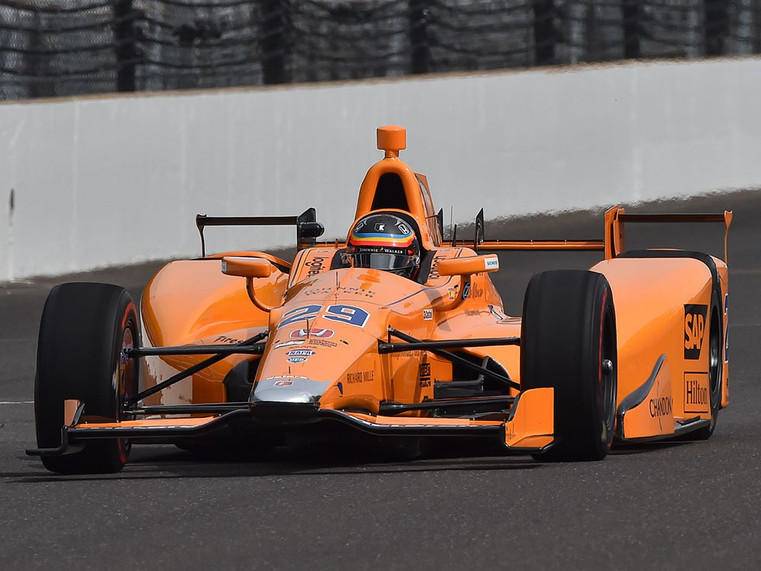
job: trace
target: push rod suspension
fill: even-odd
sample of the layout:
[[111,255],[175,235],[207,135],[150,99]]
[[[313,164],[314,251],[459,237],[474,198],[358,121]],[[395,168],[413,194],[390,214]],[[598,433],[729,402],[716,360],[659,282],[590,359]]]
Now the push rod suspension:
[[520,337],[504,337],[506,338],[492,339],[485,338],[477,339],[453,340],[427,341],[396,343],[379,343],[379,353],[392,353],[413,350],[446,349],[472,347],[514,345],[520,345]]
[[[429,350],[433,353],[443,358],[459,364],[472,370],[477,372],[487,378],[497,381],[511,388],[520,389],[520,385],[512,380],[508,377],[487,369],[481,366],[471,362],[464,358],[439,348],[426,348],[422,350]],[[389,336],[397,337],[410,344],[417,344],[426,345],[426,343],[393,328],[389,327],[388,332]],[[412,350],[412,348],[408,346],[408,350]],[[511,342],[510,344],[516,344]]]
[[392,402],[384,402],[380,404],[379,414],[392,415],[399,414],[403,412],[418,410],[439,409],[458,407],[493,405],[505,406],[510,405],[515,401],[514,397],[501,395],[503,396],[485,397],[481,397],[469,399],[432,399],[412,404]]
[[219,414],[235,410],[244,410],[249,408],[248,402],[227,402],[225,403],[205,403],[186,405],[167,405],[151,406],[145,405],[130,411],[134,415],[157,415],[180,414],[190,414],[207,413]]
[[[128,401],[127,405],[132,405],[152,395],[157,393],[170,386],[175,384],[180,381],[185,379],[232,354],[237,353],[234,351],[218,353],[180,372],[166,380],[137,394]],[[227,349],[237,348],[239,349],[253,346],[269,334],[266,330],[236,345],[224,346]],[[179,353],[170,353],[174,355]]]
[[244,345],[240,344],[191,345],[181,346],[153,347],[148,347],[134,348],[127,351],[128,356],[133,358],[137,357],[171,355],[192,355],[205,354],[214,355],[251,354],[255,355],[262,354],[265,347],[264,342]]

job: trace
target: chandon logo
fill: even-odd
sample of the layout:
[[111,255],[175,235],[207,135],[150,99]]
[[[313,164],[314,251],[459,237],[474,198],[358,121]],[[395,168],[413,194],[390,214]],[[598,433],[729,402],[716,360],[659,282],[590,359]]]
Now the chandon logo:
[[649,408],[650,416],[654,418],[673,414],[672,400],[671,396],[651,399],[649,401]]

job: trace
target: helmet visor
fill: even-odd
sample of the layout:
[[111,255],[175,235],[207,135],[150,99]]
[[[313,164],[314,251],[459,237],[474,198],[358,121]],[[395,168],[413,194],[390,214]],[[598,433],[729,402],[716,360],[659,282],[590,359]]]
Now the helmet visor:
[[404,270],[416,267],[419,261],[419,257],[415,256],[389,253],[363,252],[351,253],[355,267],[371,268],[380,270],[391,271]]

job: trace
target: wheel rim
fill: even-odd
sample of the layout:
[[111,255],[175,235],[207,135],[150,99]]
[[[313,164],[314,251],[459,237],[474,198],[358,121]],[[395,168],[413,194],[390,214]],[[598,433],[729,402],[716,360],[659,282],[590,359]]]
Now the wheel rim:
[[611,312],[606,312],[602,331],[601,348],[600,380],[601,386],[602,423],[603,428],[601,437],[606,446],[610,443],[614,428],[616,401],[617,374],[615,331]]
[[[132,381],[135,377],[136,367],[135,359],[129,357],[128,352],[135,347],[135,336],[133,330],[134,324],[130,320],[123,329],[121,347],[119,353],[118,369],[116,373],[115,383],[118,388],[117,393],[118,397],[117,408],[117,420],[123,420],[127,414],[126,409],[127,404],[134,395],[135,386]],[[122,461],[124,463],[131,449],[131,441],[124,438],[119,438],[119,450]]]
[[123,332],[119,360],[119,368],[116,380],[118,384],[119,396],[119,419],[124,415],[125,406],[129,399],[134,396],[133,383],[129,382],[135,376],[135,360],[128,356],[128,352],[134,348],[134,337],[131,323],[129,323]]
[[712,410],[718,408],[719,404],[721,380],[721,357],[720,352],[721,334],[721,330],[717,311],[713,311],[709,344],[709,383],[711,394],[711,404]]

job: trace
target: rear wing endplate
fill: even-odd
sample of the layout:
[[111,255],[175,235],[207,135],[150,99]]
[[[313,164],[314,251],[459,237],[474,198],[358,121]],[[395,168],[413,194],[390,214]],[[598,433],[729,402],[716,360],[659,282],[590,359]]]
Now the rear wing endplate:
[[209,216],[202,214],[196,215],[196,225],[200,233],[202,253],[202,257],[206,257],[206,250],[204,234],[204,228],[208,226],[283,226],[292,225],[296,226],[296,237],[298,251],[316,244],[316,238],[322,235],[324,231],[323,225],[316,221],[316,212],[315,208],[309,208],[298,216],[271,216],[249,217],[223,216]]

